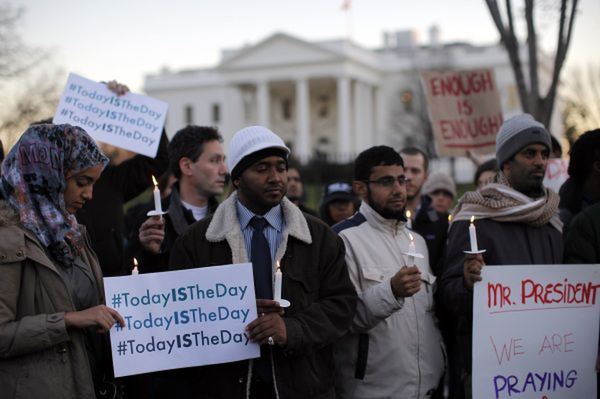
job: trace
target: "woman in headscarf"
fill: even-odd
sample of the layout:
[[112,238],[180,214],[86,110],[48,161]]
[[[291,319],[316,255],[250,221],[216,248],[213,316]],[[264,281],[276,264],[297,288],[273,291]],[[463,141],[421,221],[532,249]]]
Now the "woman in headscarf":
[[2,398],[95,398],[93,375],[97,375],[101,337],[99,333],[105,333],[117,322],[124,323],[118,312],[104,305],[101,269],[86,237],[84,227],[78,224],[73,214],[92,196],[92,189],[107,161],[91,137],[82,129],[68,125],[43,124],[30,127],[13,147],[4,161],[0,181],[0,192],[3,198],[0,202],[0,386]]

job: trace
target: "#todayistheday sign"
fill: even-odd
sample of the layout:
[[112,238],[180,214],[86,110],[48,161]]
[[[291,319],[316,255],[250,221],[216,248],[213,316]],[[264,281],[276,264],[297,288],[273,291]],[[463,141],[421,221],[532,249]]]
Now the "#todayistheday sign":
[[172,369],[229,362],[260,357],[260,346],[250,341],[244,327],[257,317],[251,263],[246,263],[149,274],[104,278],[107,305],[119,311],[125,321],[125,327],[114,326],[110,332],[115,377]]
[[472,386],[474,399],[506,398],[521,399],[529,398],[548,399],[596,398],[596,374],[595,369],[598,350],[600,283],[600,265],[519,265],[515,266],[485,266],[482,271],[482,281],[474,285],[473,312],[473,363]]
[[480,154],[494,153],[495,147],[495,136],[503,121],[500,97],[495,80],[494,69],[484,69],[457,71],[420,71],[421,80],[428,106],[428,111],[434,134],[437,153],[441,156],[465,156],[468,151]]
[[109,90],[105,84],[99,83],[72,73],[69,76],[52,123],[59,124],[66,123],[81,127],[95,139],[134,152],[151,157],[155,157],[166,117],[168,104],[147,96],[131,93],[119,96]]

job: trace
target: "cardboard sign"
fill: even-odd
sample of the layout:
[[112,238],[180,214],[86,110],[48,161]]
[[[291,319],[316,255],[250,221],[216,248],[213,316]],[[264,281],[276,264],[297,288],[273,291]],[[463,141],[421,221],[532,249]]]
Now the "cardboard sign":
[[503,121],[500,98],[497,88],[493,69],[481,69],[464,71],[421,71],[421,81],[428,104],[428,111],[434,134],[438,156],[466,156],[468,151],[477,154],[484,154],[493,153],[495,149],[495,136]]
[[545,187],[549,188],[553,190],[558,193],[562,185],[569,177],[568,173],[568,169],[569,161],[565,159],[549,159],[547,165],[546,171],[543,183]]
[[122,96],[118,96],[108,89],[106,85],[87,79],[75,74],[71,73],[68,78],[66,86],[53,119],[53,123],[58,124],[68,123],[82,128],[95,139],[131,151],[151,157],[155,157],[165,121],[168,104],[164,102],[142,95],[130,93]]
[[124,327],[116,326],[110,330],[115,377],[186,367],[231,362],[260,356],[260,346],[250,341],[244,327],[257,317],[251,262],[250,263],[109,278],[104,279],[107,305],[119,311],[126,323]]
[[483,281],[475,284],[473,303],[473,398],[549,399],[596,398],[596,374],[595,369],[598,350],[600,283],[600,265],[518,265],[514,266],[484,266],[482,273]]

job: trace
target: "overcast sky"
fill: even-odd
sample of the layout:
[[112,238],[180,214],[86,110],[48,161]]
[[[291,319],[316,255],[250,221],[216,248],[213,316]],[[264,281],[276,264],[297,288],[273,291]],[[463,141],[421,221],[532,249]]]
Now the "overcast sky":
[[[350,37],[359,44],[369,48],[381,47],[383,30],[415,29],[424,44],[427,40],[427,31],[433,23],[440,27],[443,41],[469,41],[476,44],[495,43],[499,38],[483,0],[353,0],[349,13],[341,10],[342,0],[107,0],[97,1],[65,0],[0,0],[6,3],[25,6],[26,10],[21,33],[27,43],[53,50],[55,63],[66,72],[75,72],[94,80],[116,79],[129,85],[133,91],[141,91],[144,74],[155,72],[165,66],[175,69],[215,66],[219,59],[221,49],[239,47],[245,44],[254,44],[276,32],[284,32],[309,41]],[[580,0],[579,13],[568,61],[569,65],[600,63],[600,49],[598,43],[600,36],[600,0]],[[557,12],[544,13],[540,37],[548,48],[555,38],[554,25]],[[548,0],[544,3],[557,3]]]

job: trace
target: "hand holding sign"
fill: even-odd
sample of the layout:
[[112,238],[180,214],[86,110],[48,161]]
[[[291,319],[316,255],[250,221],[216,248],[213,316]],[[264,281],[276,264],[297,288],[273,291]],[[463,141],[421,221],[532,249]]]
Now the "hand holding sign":
[[165,103],[146,96],[130,93],[127,87],[115,81],[110,81],[107,85],[89,80],[75,74],[70,74],[53,119],[54,124],[66,123],[78,126],[86,130],[94,139],[151,157],[155,157],[164,124],[168,105]]

